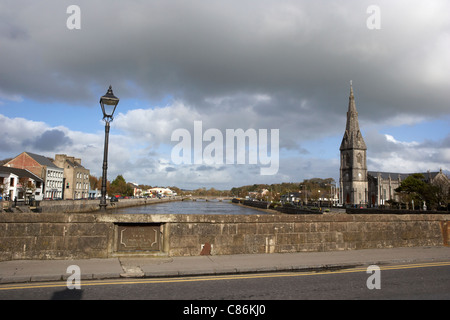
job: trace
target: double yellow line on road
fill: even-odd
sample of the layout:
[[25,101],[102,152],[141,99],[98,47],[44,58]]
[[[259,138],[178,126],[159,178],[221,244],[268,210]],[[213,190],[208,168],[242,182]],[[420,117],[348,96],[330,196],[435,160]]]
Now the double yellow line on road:
[[[236,280],[241,279],[273,278],[282,277],[293,277],[317,275],[350,273],[365,272],[367,271],[367,267],[359,267],[357,268],[353,268],[333,270],[307,271],[298,271],[278,273],[262,273],[242,274],[189,277],[163,278],[138,278],[134,279],[98,280],[82,280],[81,287],[92,286],[115,285],[147,284],[158,283],[197,282],[202,281]],[[0,285],[0,291],[11,290],[45,288],[66,287],[67,283],[63,280],[58,282],[35,283],[17,284],[12,284]],[[446,266],[450,266],[450,262],[432,262],[428,263],[395,265],[381,265],[379,270],[396,270],[418,268],[425,268]]]

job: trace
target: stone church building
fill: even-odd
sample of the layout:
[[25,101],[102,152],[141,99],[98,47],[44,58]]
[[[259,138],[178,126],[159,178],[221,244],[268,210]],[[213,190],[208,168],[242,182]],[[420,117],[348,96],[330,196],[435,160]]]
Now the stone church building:
[[[366,157],[367,147],[360,131],[358,117],[353,89],[351,84],[347,116],[346,128],[340,148],[340,193],[339,197],[341,205],[349,205],[361,207],[373,207],[387,204],[387,200],[399,201],[399,197],[394,190],[399,187],[402,181],[411,174],[387,172],[368,171],[367,166]],[[445,184],[448,189],[449,181],[446,175],[441,170],[438,172],[429,172],[423,173],[426,183],[439,184]]]

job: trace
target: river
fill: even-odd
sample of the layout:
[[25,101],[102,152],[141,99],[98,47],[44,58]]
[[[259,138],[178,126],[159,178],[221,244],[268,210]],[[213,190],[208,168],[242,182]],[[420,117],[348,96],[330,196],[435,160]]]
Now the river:
[[237,214],[242,215],[261,214],[265,214],[264,212],[256,209],[245,207],[226,201],[221,202],[217,201],[201,201],[176,201],[152,204],[143,206],[126,208],[117,209],[111,212],[117,214]]

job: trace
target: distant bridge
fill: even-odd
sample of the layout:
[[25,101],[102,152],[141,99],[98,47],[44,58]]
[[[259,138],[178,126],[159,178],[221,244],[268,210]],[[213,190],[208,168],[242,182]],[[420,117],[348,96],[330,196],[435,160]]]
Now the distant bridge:
[[231,197],[213,196],[183,196],[182,199],[182,201],[198,201],[196,200],[205,201],[225,201],[234,199]]

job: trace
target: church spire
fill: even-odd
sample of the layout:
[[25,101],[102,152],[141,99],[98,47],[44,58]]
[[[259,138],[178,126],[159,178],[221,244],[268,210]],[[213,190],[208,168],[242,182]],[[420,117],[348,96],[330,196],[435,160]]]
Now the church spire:
[[355,99],[352,85],[352,81],[350,81],[350,92],[348,108],[347,117],[347,123],[346,130],[359,131],[358,114],[357,110],[356,109]]
[[355,102],[353,89],[352,84],[352,80],[350,80],[350,88],[349,105],[349,111],[352,110],[350,111],[356,112],[356,107]]
[[363,138],[360,131],[358,117],[358,113],[356,109],[356,105],[352,83],[350,80],[350,91],[347,118],[346,128],[340,149],[367,149]]
[[360,131],[353,87],[350,80],[350,91],[347,115],[347,121],[344,136],[340,148],[340,177],[341,203],[361,206],[365,206],[368,202],[368,185],[367,170],[366,153],[367,149],[364,140]]

